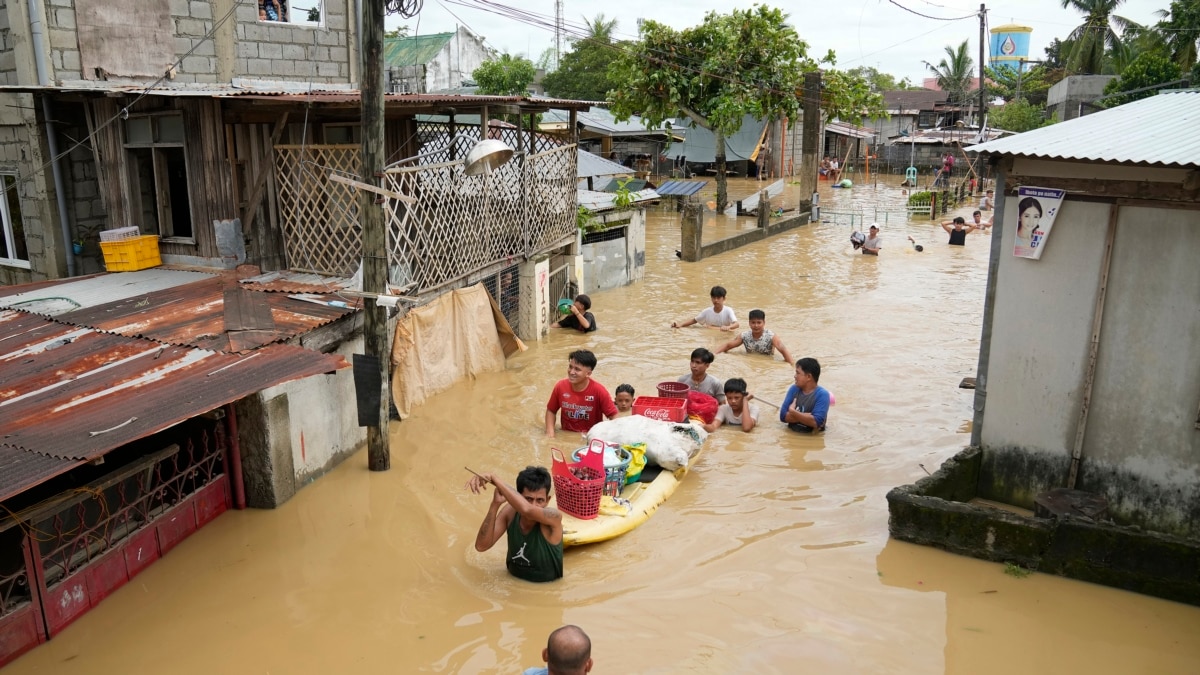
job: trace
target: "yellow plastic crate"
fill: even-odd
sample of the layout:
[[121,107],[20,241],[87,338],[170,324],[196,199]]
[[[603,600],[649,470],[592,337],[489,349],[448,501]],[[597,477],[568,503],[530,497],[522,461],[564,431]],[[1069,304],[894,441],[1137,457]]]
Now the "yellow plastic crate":
[[147,235],[127,239],[100,243],[104,258],[106,267],[109,272],[135,271],[154,267],[162,265],[158,245],[158,235]]

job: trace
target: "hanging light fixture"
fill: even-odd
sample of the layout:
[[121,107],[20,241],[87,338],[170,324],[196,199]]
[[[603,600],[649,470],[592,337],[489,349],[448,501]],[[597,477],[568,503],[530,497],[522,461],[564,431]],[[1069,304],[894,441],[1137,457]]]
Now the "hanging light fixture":
[[475,144],[466,157],[464,172],[466,176],[474,176],[489,173],[511,159],[515,151],[502,141],[495,139],[485,139]]

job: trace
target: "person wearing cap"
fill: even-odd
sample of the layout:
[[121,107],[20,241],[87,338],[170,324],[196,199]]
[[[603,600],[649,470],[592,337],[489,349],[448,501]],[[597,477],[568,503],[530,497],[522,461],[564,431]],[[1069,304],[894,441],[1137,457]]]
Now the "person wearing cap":
[[861,250],[864,255],[873,255],[878,256],[881,246],[881,239],[879,236],[879,229],[877,223],[873,223],[870,227],[867,239],[862,243]]

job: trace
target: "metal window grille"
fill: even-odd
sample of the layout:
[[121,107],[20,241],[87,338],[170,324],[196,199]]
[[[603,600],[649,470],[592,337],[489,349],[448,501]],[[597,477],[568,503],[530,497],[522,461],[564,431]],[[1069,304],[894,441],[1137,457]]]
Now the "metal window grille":
[[625,238],[627,227],[616,227],[583,235],[581,243],[583,245],[615,240]]
[[519,266],[514,265],[500,271],[496,274],[485,278],[482,282],[489,293],[497,303],[514,332],[520,333],[520,314],[519,310],[520,288]]

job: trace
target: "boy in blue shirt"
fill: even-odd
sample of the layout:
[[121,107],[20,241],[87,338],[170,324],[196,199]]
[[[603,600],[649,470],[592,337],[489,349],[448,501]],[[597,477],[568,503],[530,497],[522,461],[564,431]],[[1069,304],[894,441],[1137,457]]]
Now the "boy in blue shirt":
[[808,357],[796,361],[795,384],[789,388],[780,411],[780,421],[787,424],[790,430],[806,433],[817,431],[824,431],[830,404],[830,393],[818,384],[820,373],[820,365],[816,359]]

